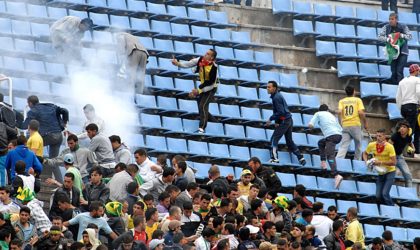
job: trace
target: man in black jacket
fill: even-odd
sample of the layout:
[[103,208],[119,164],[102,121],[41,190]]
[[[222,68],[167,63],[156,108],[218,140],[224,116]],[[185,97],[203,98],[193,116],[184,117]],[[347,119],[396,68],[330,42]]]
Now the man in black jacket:
[[220,173],[219,167],[216,165],[212,165],[208,171],[208,173],[210,180],[206,185],[200,185],[201,188],[206,189],[210,194],[215,188],[216,187],[220,187],[223,191],[224,196],[226,196],[229,185],[229,184],[225,177],[221,176]]
[[323,239],[324,243],[326,246],[327,250],[339,250],[347,248],[345,246],[345,245],[344,241],[340,238],[340,234],[342,233],[344,227],[343,222],[342,220],[336,220],[338,221],[334,221],[333,226],[333,232],[332,232]]
[[[37,96],[32,95],[27,98],[27,102],[30,109],[27,114],[27,116],[21,128],[23,129],[27,129],[28,125],[31,120],[36,120],[40,123],[39,132],[43,139],[44,146],[49,146],[49,158],[53,158],[58,156],[60,147],[63,139],[62,131],[64,130],[66,125],[69,120],[69,115],[68,110],[55,105],[51,103],[39,103],[39,100]],[[59,169],[53,172],[56,177],[59,173]]]
[[256,157],[253,157],[249,159],[248,164],[248,169],[250,169],[253,173],[255,175],[261,179],[265,184],[268,190],[268,194],[273,198],[277,196],[277,193],[281,192],[281,189],[282,185],[280,180],[276,174],[273,169],[266,167],[261,165],[261,163],[260,159]]
[[73,185],[74,179],[74,175],[71,173],[66,173],[64,176],[64,181],[63,186],[57,189],[54,194],[52,198],[52,203],[51,208],[49,214],[50,219],[54,216],[61,215],[62,211],[59,209],[57,197],[61,195],[65,195],[70,198],[70,202],[74,207],[79,207],[80,203],[80,194],[79,190],[75,187]]
[[109,200],[110,191],[108,187],[103,183],[102,179],[103,175],[102,168],[97,166],[96,166],[92,168],[90,181],[85,187],[82,192],[84,197],[84,199],[82,202],[82,206],[83,204],[87,210],[88,205],[93,201],[100,201],[104,204],[106,204]]

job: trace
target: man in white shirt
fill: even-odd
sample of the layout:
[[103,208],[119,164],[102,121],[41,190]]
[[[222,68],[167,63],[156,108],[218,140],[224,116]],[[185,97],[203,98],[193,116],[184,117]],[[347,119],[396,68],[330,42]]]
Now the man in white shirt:
[[11,191],[9,187],[0,187],[0,212],[4,214],[6,213],[11,214],[19,214],[20,208],[20,206],[10,198],[10,191]]
[[83,107],[83,111],[85,115],[86,119],[86,120],[83,126],[83,130],[82,133],[78,134],[77,136],[80,140],[89,138],[88,137],[87,133],[85,130],[86,126],[92,123],[97,125],[98,127],[98,132],[102,134],[104,134],[105,127],[105,123],[103,119],[100,117],[96,115],[95,109],[92,104],[87,104]]
[[320,240],[322,240],[333,231],[332,230],[333,221],[325,215],[323,213],[323,203],[321,202],[316,202],[314,203],[313,204],[313,208],[314,214],[311,223],[315,228],[315,235],[317,235]]
[[150,181],[157,177],[156,176],[156,175],[162,173],[162,168],[158,165],[151,161],[148,157],[147,152],[143,149],[137,149],[134,153],[135,160],[139,168],[139,172],[138,173],[141,177],[145,183]]
[[419,97],[420,95],[420,80],[418,76],[420,69],[419,65],[415,64],[411,64],[409,68],[410,76],[406,77],[399,82],[396,98],[397,105],[401,110],[401,114],[409,123],[414,133],[413,143],[415,148],[416,158],[420,152],[419,145],[419,135],[420,137],[419,128],[417,122]]

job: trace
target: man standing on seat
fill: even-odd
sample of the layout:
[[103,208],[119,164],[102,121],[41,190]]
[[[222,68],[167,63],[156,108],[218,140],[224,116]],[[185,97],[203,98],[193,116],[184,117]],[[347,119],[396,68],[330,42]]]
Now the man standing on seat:
[[389,60],[389,64],[391,64],[391,69],[392,75],[390,80],[392,84],[398,84],[403,78],[403,70],[407,62],[409,52],[408,47],[408,41],[412,39],[411,33],[408,27],[404,24],[398,23],[398,15],[395,13],[391,13],[389,16],[389,24],[385,25],[381,30],[379,34],[378,40],[386,43],[387,47],[386,47]]
[[[117,53],[120,65],[121,65],[117,76],[128,80],[128,91],[142,94],[143,92],[145,75],[146,71],[146,65],[148,60],[149,54],[146,48],[140,43],[139,38],[132,35],[128,33],[123,32],[116,35],[117,47]],[[138,85],[135,84],[138,82]]]
[[213,49],[209,49],[204,56],[192,59],[187,62],[179,62],[175,57],[172,61],[172,64],[179,67],[184,68],[191,68],[195,67],[195,73],[199,73],[200,83],[197,89],[193,89],[189,96],[198,96],[198,101],[200,121],[197,133],[204,133],[208,121],[217,121],[208,111],[210,102],[212,101],[215,94],[217,90],[218,82],[218,77],[217,79],[218,71],[218,67],[216,63],[217,52]]
[[341,123],[342,129],[342,142],[337,154],[337,158],[345,158],[352,139],[354,139],[355,147],[354,160],[361,160],[362,148],[362,131],[361,124],[366,131],[368,127],[367,122],[365,115],[363,103],[361,99],[355,96],[355,91],[354,87],[348,86],[345,89],[347,96],[339,101],[338,107],[339,119]]
[[267,85],[267,91],[271,98],[273,103],[273,114],[266,123],[266,127],[270,125],[273,120],[275,124],[275,129],[273,134],[270,140],[271,142],[271,151],[270,149],[271,158],[270,163],[278,163],[277,153],[278,143],[282,136],[285,135],[286,144],[288,148],[292,153],[296,155],[301,165],[305,165],[306,161],[303,156],[294,142],[292,138],[293,120],[287,104],[281,93],[278,90],[278,86],[277,82],[273,81],[269,81]]
[[343,177],[336,172],[335,147],[341,141],[342,137],[342,129],[337,120],[335,116],[328,111],[329,109],[326,104],[322,104],[319,108],[319,112],[316,112],[309,123],[309,128],[313,128],[317,124],[318,124],[324,136],[318,143],[321,161],[321,168],[325,170],[327,169],[327,160],[329,165],[331,169],[331,172],[335,179],[335,188],[338,189],[342,181]]
[[419,65],[415,64],[411,64],[409,68],[410,76],[405,78],[399,83],[396,96],[396,102],[398,107],[400,107],[401,113],[405,120],[409,123],[411,128],[414,135],[413,142],[416,154],[420,154],[419,142],[419,138],[420,134],[417,117],[418,117],[418,108],[420,92],[420,80],[418,76],[420,69]]

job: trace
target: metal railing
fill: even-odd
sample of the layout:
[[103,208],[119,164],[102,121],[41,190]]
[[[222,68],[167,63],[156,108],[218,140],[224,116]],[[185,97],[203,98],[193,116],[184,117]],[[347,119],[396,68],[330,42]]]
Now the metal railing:
[[9,103],[13,108],[13,82],[11,78],[6,76],[2,74],[0,74],[0,83],[4,82],[2,81],[7,81],[9,86]]

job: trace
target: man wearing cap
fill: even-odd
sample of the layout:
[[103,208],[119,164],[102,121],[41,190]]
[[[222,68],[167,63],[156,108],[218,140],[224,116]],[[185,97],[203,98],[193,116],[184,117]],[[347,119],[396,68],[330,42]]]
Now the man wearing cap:
[[251,185],[251,180],[253,175],[251,171],[247,169],[244,169],[241,174],[241,181],[237,184],[240,195],[245,195],[245,196],[249,195],[249,190],[252,184]]
[[400,81],[398,86],[396,98],[396,102],[401,111],[401,115],[407,120],[410,126],[414,133],[414,138],[413,142],[416,154],[420,154],[419,141],[419,136],[420,136],[417,118],[418,116],[418,107],[420,96],[420,80],[418,77],[420,69],[419,65],[415,64],[411,64],[409,68],[410,75]]
[[166,233],[164,237],[166,247],[167,246],[171,246],[175,243],[173,243],[173,238],[175,234],[181,232],[181,227],[182,223],[180,221],[176,220],[172,220],[171,222],[170,220],[168,227],[169,231]]
[[69,243],[68,240],[63,237],[62,234],[60,227],[56,226],[52,226],[48,234],[40,238],[38,242],[34,245],[35,248],[39,250],[62,249],[66,249],[68,248],[67,244]]
[[[69,154],[64,155],[63,159],[65,170],[66,168],[66,173],[71,173],[74,175],[74,179],[73,183],[74,187],[78,190],[81,196],[82,197],[83,184],[81,175],[78,169],[73,166],[74,160],[74,159],[73,155],[69,153]],[[49,178],[45,181],[49,184],[53,184],[58,186],[62,188],[63,184],[51,178]]]
[[33,219],[35,223],[35,225],[38,231],[44,233],[44,232],[49,230],[52,225],[48,217],[45,213],[43,209],[43,202],[42,202],[35,198],[35,193],[31,190],[29,188],[26,188],[18,190],[18,194],[16,198],[21,201],[23,205],[28,207],[30,210],[30,214]]
[[149,242],[149,249],[152,250],[163,250],[164,246],[165,246],[164,243],[164,239],[154,239]]
[[92,29],[93,23],[91,19],[87,18],[81,19],[80,17],[72,16],[66,16],[61,19],[54,22],[50,28],[50,36],[53,46],[57,51],[63,58],[70,59],[81,60],[81,41],[84,35],[85,31]]

